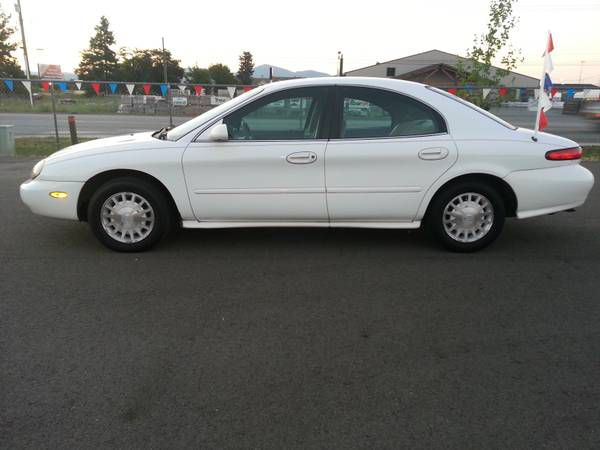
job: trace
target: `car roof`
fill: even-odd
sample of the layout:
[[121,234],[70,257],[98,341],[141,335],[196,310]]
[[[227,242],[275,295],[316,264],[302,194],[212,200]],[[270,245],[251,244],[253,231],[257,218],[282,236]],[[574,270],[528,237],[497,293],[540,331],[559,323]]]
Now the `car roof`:
[[386,78],[366,77],[316,77],[314,78],[307,78],[273,82],[269,84],[263,85],[265,92],[274,92],[291,88],[295,88],[317,86],[333,86],[337,85],[341,86],[345,85],[375,87],[384,88],[401,91],[412,90],[424,87],[423,84],[410,81]]

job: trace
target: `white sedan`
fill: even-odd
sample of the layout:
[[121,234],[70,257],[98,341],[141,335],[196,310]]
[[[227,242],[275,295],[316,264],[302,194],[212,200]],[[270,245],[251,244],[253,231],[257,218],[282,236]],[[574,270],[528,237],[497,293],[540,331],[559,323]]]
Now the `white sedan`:
[[542,132],[536,138],[531,130],[517,128],[456,96],[423,84],[387,79],[345,77],[309,79],[274,83],[254,89],[173,129],[102,139],[75,145],[51,155],[34,166],[31,178],[20,186],[21,198],[35,214],[88,222],[97,238],[109,248],[121,251],[142,251],[157,243],[171,228],[282,227],[351,227],[413,229],[424,225],[448,248],[458,251],[475,251],[491,243],[500,234],[506,217],[526,218],[570,210],[583,204],[594,183],[593,175],[580,164],[582,150],[574,141]]

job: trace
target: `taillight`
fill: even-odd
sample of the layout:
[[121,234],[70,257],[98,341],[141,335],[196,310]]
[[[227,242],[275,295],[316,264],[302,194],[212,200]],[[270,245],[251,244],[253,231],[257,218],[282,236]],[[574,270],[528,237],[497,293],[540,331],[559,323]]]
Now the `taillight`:
[[570,148],[550,151],[546,152],[545,157],[548,160],[555,161],[559,161],[574,160],[581,159],[582,155],[582,147],[576,147],[574,148]]

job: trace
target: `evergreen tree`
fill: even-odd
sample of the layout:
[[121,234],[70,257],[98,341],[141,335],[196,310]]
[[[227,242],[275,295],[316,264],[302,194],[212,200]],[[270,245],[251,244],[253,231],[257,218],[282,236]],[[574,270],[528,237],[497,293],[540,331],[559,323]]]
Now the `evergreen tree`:
[[15,29],[9,24],[10,16],[0,10],[0,77],[15,78],[24,78],[24,74],[16,58],[12,53],[17,49],[18,45],[10,40],[15,31]]
[[99,24],[95,28],[95,35],[91,37],[89,44],[89,48],[82,52],[79,66],[76,72],[79,78],[83,80],[98,80],[103,81],[116,79],[116,75],[118,64],[116,52],[110,48],[116,43],[112,30],[109,30],[109,21],[105,16],[101,16]]
[[249,85],[252,84],[252,79],[254,71],[254,66],[253,57],[250,52],[244,51],[239,58],[239,67],[238,71],[237,76],[241,83],[245,85]]
[[220,85],[233,85],[238,84],[238,81],[227,65],[219,64],[210,65],[208,69],[213,83]]

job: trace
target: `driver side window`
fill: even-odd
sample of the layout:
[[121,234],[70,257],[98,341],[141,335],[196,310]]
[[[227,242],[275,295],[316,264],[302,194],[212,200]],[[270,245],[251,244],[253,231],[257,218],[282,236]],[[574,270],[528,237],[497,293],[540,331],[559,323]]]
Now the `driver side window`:
[[287,90],[280,93],[276,93],[254,102],[226,117],[223,121],[227,126],[230,140],[251,140],[255,141],[274,140],[293,140],[318,139],[323,125],[323,118],[327,92],[326,88],[317,87]]

